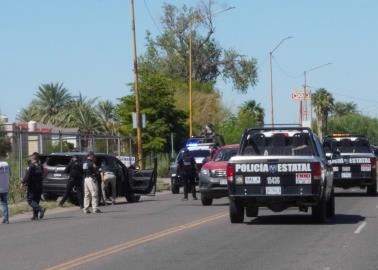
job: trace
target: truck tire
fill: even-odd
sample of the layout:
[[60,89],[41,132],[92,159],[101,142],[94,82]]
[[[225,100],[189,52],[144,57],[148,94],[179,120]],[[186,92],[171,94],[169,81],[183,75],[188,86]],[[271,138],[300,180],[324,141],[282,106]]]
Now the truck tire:
[[139,202],[141,197],[140,195],[136,195],[136,194],[130,192],[126,192],[125,195],[125,199],[126,197],[127,202],[132,203]]
[[336,216],[335,215],[335,197],[334,190],[333,187],[331,193],[330,198],[327,204],[327,216],[328,218]]
[[180,186],[173,184],[171,186],[171,190],[172,194],[179,194]]
[[201,194],[201,202],[203,206],[208,206],[212,205],[213,200],[214,199],[205,195]]
[[312,206],[312,217],[315,223],[325,223],[327,219],[327,202],[324,196],[324,194],[316,206]]
[[231,223],[243,223],[244,219],[244,205],[241,203],[235,200],[230,200],[229,209],[229,214]]
[[367,195],[370,196],[377,196],[377,181],[376,181],[372,184],[374,185],[367,186]]

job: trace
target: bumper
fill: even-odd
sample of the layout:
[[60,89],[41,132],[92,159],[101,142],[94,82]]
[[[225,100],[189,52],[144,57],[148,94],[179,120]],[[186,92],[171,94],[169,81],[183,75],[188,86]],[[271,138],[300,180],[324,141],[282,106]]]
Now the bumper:
[[[183,181],[181,177],[179,176],[171,176],[171,185],[173,185],[181,187],[183,186]],[[199,184],[199,180],[197,176],[195,179],[195,184],[197,185]]]
[[222,184],[221,186],[220,182],[220,178],[214,178],[206,176],[201,175],[199,181],[199,189],[200,193],[205,194],[209,197],[214,198],[218,198],[227,197],[228,195],[228,189],[227,185]]
[[371,178],[367,179],[366,178],[362,179],[348,179],[334,178],[334,186],[337,187],[345,188],[354,187],[363,187],[373,185],[376,180],[376,179]]

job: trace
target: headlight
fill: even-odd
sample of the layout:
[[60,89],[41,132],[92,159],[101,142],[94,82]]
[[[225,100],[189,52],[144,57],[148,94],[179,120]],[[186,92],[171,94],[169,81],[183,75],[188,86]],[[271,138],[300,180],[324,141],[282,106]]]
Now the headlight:
[[202,168],[201,170],[201,174],[205,175],[209,175],[209,170]]

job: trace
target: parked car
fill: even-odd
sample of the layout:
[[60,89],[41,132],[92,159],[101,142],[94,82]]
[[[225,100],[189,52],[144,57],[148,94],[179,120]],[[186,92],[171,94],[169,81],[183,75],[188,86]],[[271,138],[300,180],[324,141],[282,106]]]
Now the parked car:
[[[106,162],[113,171],[116,176],[116,182],[117,196],[124,196],[128,202],[138,202],[141,194],[149,194],[155,191],[157,173],[156,175],[157,164],[156,159],[152,168],[141,170],[133,167],[127,168],[119,159],[112,155],[99,153],[96,153],[96,163],[99,167],[103,161],[106,160]],[[73,155],[78,155],[83,162],[88,154],[84,153],[68,152],[66,153],[53,153],[47,156],[46,160],[44,163],[45,176],[43,182],[43,193],[45,197],[54,199],[64,194],[69,176],[64,171],[71,159]]]
[[216,199],[229,196],[228,195],[227,180],[226,175],[227,163],[230,158],[234,156],[238,153],[239,145],[235,144],[236,145],[227,145],[220,147],[222,148],[217,149],[212,159],[203,165],[199,175],[199,190],[201,195],[201,199],[202,205],[211,205],[214,199]]

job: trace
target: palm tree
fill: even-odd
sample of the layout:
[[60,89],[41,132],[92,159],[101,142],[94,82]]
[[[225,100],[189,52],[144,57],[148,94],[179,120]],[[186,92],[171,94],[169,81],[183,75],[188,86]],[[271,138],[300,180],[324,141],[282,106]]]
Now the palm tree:
[[63,87],[62,83],[52,83],[48,84],[42,84],[38,89],[37,93],[35,94],[36,98],[32,103],[30,109],[34,114],[35,120],[47,124],[59,125],[64,122],[65,111],[67,110],[72,100],[72,97],[67,89]]
[[250,117],[250,121],[257,125],[258,126],[260,126],[264,124],[264,109],[262,108],[260,103],[256,103],[256,101],[254,100],[249,100],[251,101],[244,102],[240,108],[239,111],[239,116],[242,115],[244,115]]
[[322,88],[321,88],[317,90],[316,90],[314,94],[312,94],[312,105],[314,109],[316,115],[317,127],[317,132],[320,138],[324,137],[323,136],[323,131],[327,130],[327,122],[329,113],[333,110],[334,103],[334,99],[331,93],[329,93],[326,89]]
[[106,101],[102,101],[98,103],[97,108],[98,112],[99,112],[103,127],[104,130],[113,135],[117,134],[118,132],[119,125],[118,124],[118,118],[116,114],[115,106],[114,105],[111,101],[107,100]]
[[343,116],[352,113],[357,113],[357,104],[353,102],[336,102],[334,106],[333,111],[334,116]]

